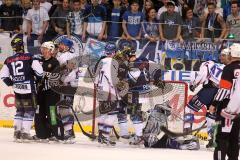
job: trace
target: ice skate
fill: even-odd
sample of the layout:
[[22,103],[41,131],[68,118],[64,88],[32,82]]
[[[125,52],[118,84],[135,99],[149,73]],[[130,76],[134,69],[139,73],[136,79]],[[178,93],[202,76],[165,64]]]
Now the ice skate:
[[136,136],[135,134],[135,136],[131,138],[129,144],[132,145],[139,145],[144,144],[144,140],[142,136]]
[[110,140],[102,135],[101,134],[98,138],[98,142],[102,144],[110,145],[111,146],[115,146],[116,144],[116,142]]
[[34,141],[33,137],[28,133],[21,133],[20,137],[23,143],[24,142],[26,143]]
[[67,144],[72,144],[76,143],[75,136],[72,130],[68,130],[70,131],[66,131],[64,137],[64,142],[62,143]]
[[21,142],[21,138],[20,140],[21,136],[21,131],[14,131],[14,142]]

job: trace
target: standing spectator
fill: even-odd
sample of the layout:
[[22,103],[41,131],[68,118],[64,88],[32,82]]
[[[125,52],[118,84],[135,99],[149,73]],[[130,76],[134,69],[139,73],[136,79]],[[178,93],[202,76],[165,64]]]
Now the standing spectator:
[[148,10],[154,7],[153,2],[150,0],[146,0],[145,4],[142,10],[142,12],[143,12],[146,17],[148,15],[146,15],[148,11]]
[[121,0],[122,4],[121,3],[122,7],[123,7],[127,10],[131,9],[130,8],[129,0]]
[[199,17],[201,17],[204,13],[204,9],[207,2],[207,0],[195,0],[195,2],[193,10],[194,14],[195,14]]
[[22,13],[21,14],[21,9],[18,5],[14,4],[13,0],[4,0],[5,3],[0,6],[0,19],[1,21],[0,32],[7,31],[12,31],[19,32],[20,30],[21,25],[22,21],[20,17],[21,17]]
[[234,1],[234,3],[237,2],[238,3],[238,7],[240,7],[239,4],[240,4],[240,0],[230,0],[225,6],[224,4],[223,11],[223,16],[224,20],[226,20],[228,15],[232,14],[231,13],[231,5]]
[[53,5],[45,0],[40,0],[40,7],[44,7],[42,8],[46,9],[47,12],[49,12],[52,6]]
[[[168,8],[167,4],[169,1],[170,0],[162,0],[162,1],[164,5],[165,6],[163,6],[158,10],[157,19],[159,20],[162,13],[166,11],[167,11],[167,6]],[[173,3],[174,3],[175,8],[174,6],[174,11],[177,12],[179,12],[179,10],[177,6],[176,5],[175,7],[175,2],[171,1]]]
[[159,40],[160,39],[159,28],[159,24],[157,20],[156,19],[157,13],[156,15],[156,10],[154,8],[150,8],[147,13],[146,21],[147,19],[147,21],[143,23],[143,29],[144,37],[150,41],[151,42],[155,42]]
[[201,28],[200,22],[199,18],[194,16],[193,14],[193,10],[190,8],[185,8],[183,11],[183,23],[181,35],[184,41],[185,40],[189,40],[191,41],[195,39],[196,38],[200,38]]
[[227,34],[224,36],[227,37],[228,35],[229,34],[233,34],[235,35],[235,39],[239,40],[240,38],[240,16],[239,12],[238,3],[237,1],[232,1],[231,6],[231,13],[232,14],[228,15],[226,23],[227,23]]
[[[148,60],[154,61],[155,59],[155,51],[157,46],[157,42],[160,38],[159,29],[160,28],[159,25],[158,21],[156,19],[157,14],[155,9],[154,8],[150,8],[147,12],[147,16],[146,19],[147,21],[143,23],[143,33],[145,38],[149,41],[150,41],[147,47],[148,47],[148,52],[147,52],[145,47],[145,51],[141,54],[141,58],[142,57],[146,58],[148,54]],[[151,47],[152,49],[149,48]]]
[[131,9],[130,11],[126,11],[123,15],[123,21],[122,25],[124,33],[123,36],[123,38],[126,38],[128,40],[140,39],[141,37],[141,29],[142,23],[144,19],[144,17],[143,13],[138,11],[139,7],[139,4],[137,0],[133,0],[131,5]]
[[113,7],[108,14],[108,19],[107,30],[105,34],[107,35],[108,40],[113,40],[118,38],[121,37],[122,33],[122,29],[121,24],[122,20],[122,16],[125,11],[125,8],[120,5],[121,4],[121,0],[113,0]]
[[107,18],[106,14],[105,10],[106,11],[102,5],[99,5],[99,0],[91,0],[92,4],[86,7],[85,11],[84,12],[84,25],[82,37],[82,40],[85,41],[86,39],[87,34],[92,37],[98,38],[98,40],[102,40],[103,38],[106,26],[106,22]]
[[84,10],[85,10],[85,9],[87,6],[88,5],[87,0],[80,0],[81,5],[81,9]]
[[41,8],[40,7],[40,1],[38,0],[33,0],[33,5],[32,9],[28,10],[28,12],[26,18],[28,20],[27,31],[28,40],[32,39],[30,38],[37,39],[38,39],[39,43],[41,43],[43,39],[43,37],[45,33],[48,26],[49,17],[48,14],[45,9]]
[[181,17],[178,13],[174,11],[175,9],[175,3],[171,1],[169,2],[167,2],[167,11],[163,12],[160,17],[160,38],[163,40],[173,40],[177,41],[178,40],[182,40],[180,35],[181,33],[181,24],[182,22]]
[[62,6],[62,4],[63,0],[57,0],[55,4],[51,6],[51,8],[48,13],[49,13],[49,16],[52,17],[52,15],[57,8]]
[[214,3],[208,3],[208,13],[204,21],[203,22],[201,32],[201,36],[205,38],[210,38],[213,40],[211,41],[217,42],[221,39],[225,37],[226,30],[226,26],[224,21],[221,15],[215,12],[216,6],[216,4]]
[[32,5],[31,7],[31,1],[29,0],[21,0],[22,14],[22,22],[21,31],[23,34],[27,34],[27,26],[28,20],[26,18],[27,13],[30,8],[31,10]]
[[[219,14],[223,17],[223,8],[219,7],[219,3],[218,2],[220,1],[216,0],[207,0],[207,4],[210,3],[214,3],[215,5],[215,12]],[[205,7],[204,11],[204,15],[202,16],[206,16],[208,13],[208,7]]]
[[61,35],[64,35],[66,32],[66,27],[67,21],[66,23],[66,18],[69,14],[70,10],[69,5],[69,0],[63,0],[62,6],[58,7],[57,7],[52,16],[51,24],[55,31],[57,33]]
[[73,11],[71,12],[69,12],[69,14],[67,22],[67,35],[69,36],[73,34],[80,36],[82,36],[83,24],[83,13],[81,9],[81,4],[79,0],[73,0]]

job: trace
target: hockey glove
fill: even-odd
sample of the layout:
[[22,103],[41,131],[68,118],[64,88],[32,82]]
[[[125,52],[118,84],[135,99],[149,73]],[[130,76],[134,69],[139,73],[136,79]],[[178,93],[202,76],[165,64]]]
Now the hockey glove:
[[154,84],[156,86],[159,88],[164,89],[165,85],[165,82],[161,80],[157,80],[159,81],[155,81]]
[[196,87],[197,86],[191,85],[189,87],[190,91],[194,92]]

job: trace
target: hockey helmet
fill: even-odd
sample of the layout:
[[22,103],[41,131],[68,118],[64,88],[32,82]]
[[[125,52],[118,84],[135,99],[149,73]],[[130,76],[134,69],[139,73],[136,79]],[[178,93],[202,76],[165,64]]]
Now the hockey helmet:
[[105,54],[107,55],[111,55],[116,53],[117,49],[116,44],[113,42],[108,42],[105,47]]
[[54,43],[51,41],[47,41],[49,42],[44,42],[41,46],[42,48],[46,48],[49,49],[52,53],[54,51],[55,47]]
[[13,51],[18,52],[24,52],[24,44],[22,39],[18,37],[14,38],[11,42],[11,46],[13,50]]
[[233,43],[230,47],[230,49],[229,47],[231,57],[240,58],[240,44],[238,43]]
[[60,44],[64,44],[66,46],[70,49],[73,47],[73,41],[67,38],[63,38],[60,42]]
[[221,51],[221,55],[229,55],[230,51],[229,48],[226,48]]

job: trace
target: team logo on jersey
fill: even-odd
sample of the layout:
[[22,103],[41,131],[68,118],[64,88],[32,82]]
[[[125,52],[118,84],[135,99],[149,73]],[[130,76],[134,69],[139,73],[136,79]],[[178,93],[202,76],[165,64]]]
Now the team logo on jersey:
[[49,63],[48,68],[51,68],[53,66],[50,64]]
[[66,36],[68,35],[60,35],[62,36],[57,36],[54,40],[53,38],[54,43],[57,43],[58,44],[62,39],[67,38],[71,39],[73,42],[73,46],[71,51],[73,52],[77,52],[81,55],[83,52],[83,45],[81,39],[77,36],[73,35],[72,34],[70,38],[68,37]]

